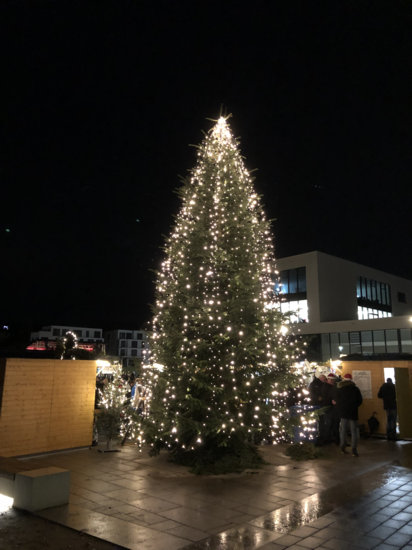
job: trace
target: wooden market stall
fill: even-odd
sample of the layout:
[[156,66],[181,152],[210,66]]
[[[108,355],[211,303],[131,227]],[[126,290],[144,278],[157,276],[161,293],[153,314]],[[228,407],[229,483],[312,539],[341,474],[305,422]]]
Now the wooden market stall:
[[32,359],[8,358],[0,360],[0,456],[6,457],[21,456],[86,446],[90,445],[92,441],[96,375],[96,361],[65,361],[50,359]]
[[353,380],[361,390],[363,397],[363,403],[359,410],[359,424],[364,424],[368,432],[368,420],[375,411],[379,422],[378,433],[384,435],[386,431],[386,414],[383,408],[383,401],[377,397],[380,387],[388,377],[394,378],[396,386],[399,430],[399,437],[403,439],[412,438],[412,359],[406,360],[401,359],[389,360],[343,360],[341,367],[342,375],[349,373],[353,375]]

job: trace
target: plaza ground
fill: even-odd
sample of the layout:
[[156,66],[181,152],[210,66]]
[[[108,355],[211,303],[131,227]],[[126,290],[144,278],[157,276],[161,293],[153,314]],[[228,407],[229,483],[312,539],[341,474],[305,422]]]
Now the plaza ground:
[[[96,448],[51,455],[42,458],[47,464],[69,469],[71,473],[71,493],[69,505],[39,512],[38,522],[48,520],[51,531],[60,529],[80,537],[73,547],[65,540],[62,546],[42,546],[53,550],[67,547],[105,550],[122,547],[132,550],[172,550],[176,549],[197,550],[272,550],[314,548],[336,550],[363,548],[386,550],[412,547],[412,444],[408,442],[389,443],[383,440],[369,440],[359,443],[360,458],[340,454],[339,447],[332,446],[325,448],[328,458],[298,463],[285,457],[283,446],[262,446],[261,450],[268,463],[263,469],[225,476],[196,477],[183,468],[168,462],[166,453],[152,459],[133,446],[123,447],[121,453],[99,453]],[[36,546],[15,545],[10,547],[38,550]],[[19,533],[15,532],[14,544],[19,543]]]

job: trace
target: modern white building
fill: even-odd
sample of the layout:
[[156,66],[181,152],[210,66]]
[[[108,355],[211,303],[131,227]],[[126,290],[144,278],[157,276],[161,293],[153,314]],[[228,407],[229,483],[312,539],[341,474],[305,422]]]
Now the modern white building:
[[[106,343],[107,354],[111,356],[119,356],[124,367],[129,366],[138,366],[138,363],[144,359],[145,355],[148,351],[148,335],[144,331],[119,329],[120,330],[105,331],[104,335]],[[135,359],[139,360],[137,363]]]
[[79,347],[91,351],[104,350],[104,343],[103,332],[101,328],[93,328],[75,327],[67,325],[51,325],[42,328],[40,331],[30,333],[31,343],[27,349],[34,350],[42,350],[53,349],[57,346],[57,341],[62,340],[68,332],[76,333]]
[[331,358],[336,359],[343,355],[379,355],[412,353],[412,281],[320,252],[317,251],[276,260],[276,268],[279,273],[279,280],[274,284],[282,299],[281,307],[282,311],[292,313],[290,319],[293,324],[293,332],[302,335],[312,336],[310,350],[314,359],[325,361]]
[[44,339],[55,340],[62,339],[69,332],[76,334],[79,341],[88,342],[99,342],[104,343],[103,332],[101,328],[92,328],[74,327],[66,325],[50,325],[42,328],[40,331],[31,333],[31,340]]

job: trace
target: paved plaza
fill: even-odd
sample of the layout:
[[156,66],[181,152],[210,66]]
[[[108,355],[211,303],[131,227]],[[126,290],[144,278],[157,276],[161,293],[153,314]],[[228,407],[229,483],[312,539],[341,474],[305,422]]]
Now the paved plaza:
[[50,455],[42,459],[50,465],[71,470],[71,496],[69,505],[39,512],[42,517],[132,550],[172,550],[182,548],[189,550],[252,550],[256,549],[271,550],[314,548],[334,550],[357,548],[387,550],[412,547],[412,444],[407,442],[389,443],[383,440],[369,440],[359,445],[360,458],[340,454],[338,447],[328,447],[329,458],[314,461],[296,462],[285,457],[281,446],[260,447],[268,463],[262,470],[224,476],[195,477],[183,467],[168,462],[166,453],[152,459],[134,446],[123,447],[121,453],[99,453],[96,448]]

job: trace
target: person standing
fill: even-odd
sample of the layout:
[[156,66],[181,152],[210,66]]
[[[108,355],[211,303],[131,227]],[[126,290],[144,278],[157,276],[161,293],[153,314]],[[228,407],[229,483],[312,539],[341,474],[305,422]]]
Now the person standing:
[[387,378],[387,381],[381,387],[378,394],[378,398],[383,399],[384,410],[386,411],[387,417],[387,422],[386,433],[388,441],[397,441],[396,433],[397,411],[396,391],[395,386],[391,378]]
[[314,376],[313,380],[310,384],[308,389],[312,405],[315,406],[323,406],[321,394],[324,383],[326,382],[326,378],[324,374],[322,374],[318,377]]
[[336,400],[339,413],[341,418],[340,425],[340,439],[341,453],[346,454],[345,447],[346,434],[348,423],[350,427],[352,441],[352,455],[355,457],[359,457],[357,450],[358,409],[363,401],[362,395],[359,389],[352,380],[352,375],[348,373],[344,375],[344,380],[338,384]]
[[334,373],[329,373],[327,377],[326,382],[323,386],[321,391],[322,403],[322,407],[329,407],[329,410],[324,414],[326,428],[325,432],[326,442],[334,442],[339,446],[339,424],[340,418],[336,403],[337,393],[336,381],[337,379]]

